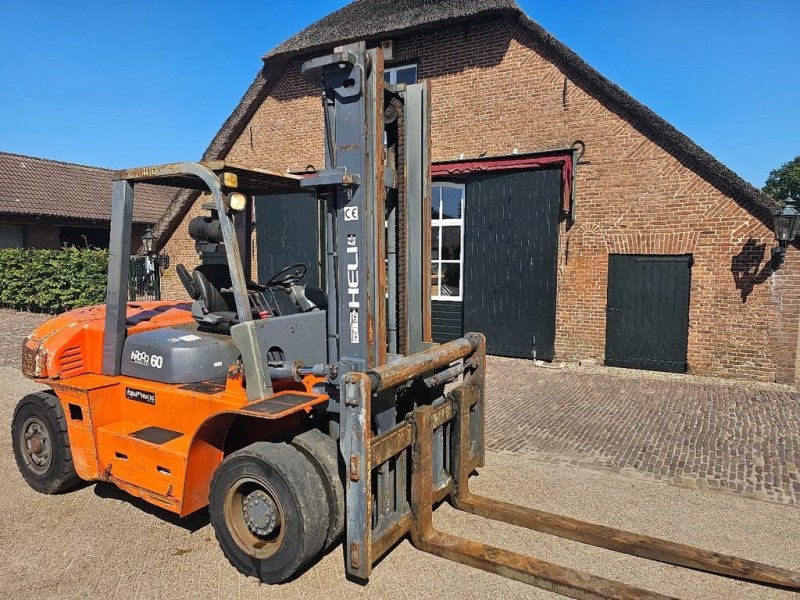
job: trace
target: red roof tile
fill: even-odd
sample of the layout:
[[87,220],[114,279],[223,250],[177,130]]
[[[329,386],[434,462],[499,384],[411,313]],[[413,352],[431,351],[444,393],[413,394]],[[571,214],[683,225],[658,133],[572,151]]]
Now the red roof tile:
[[[13,214],[50,216],[110,221],[111,215],[112,170],[9,153],[0,152],[0,213]],[[134,221],[140,223],[156,223],[178,190],[164,187],[141,185],[136,187],[134,207]]]

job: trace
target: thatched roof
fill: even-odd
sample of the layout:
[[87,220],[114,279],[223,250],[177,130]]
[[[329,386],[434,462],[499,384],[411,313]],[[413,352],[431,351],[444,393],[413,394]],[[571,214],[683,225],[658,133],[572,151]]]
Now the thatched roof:
[[488,14],[508,13],[514,15],[522,13],[514,0],[356,0],[305,28],[264,55],[265,60],[289,54],[313,52],[351,41],[368,40],[387,34],[400,35],[435,25],[440,26],[449,22],[478,18]]
[[[260,71],[235,110],[221,128],[204,154],[204,161],[224,158],[284,67],[289,58],[298,58],[331,50],[334,46],[357,40],[375,41],[389,35],[396,36],[426,30],[457,22],[502,16],[516,20],[531,36],[538,51],[566,73],[569,78],[684,164],[726,194],[740,202],[763,220],[778,205],[769,197],[741,178],[665,120],[602,75],[523,12],[514,0],[356,0],[312,24],[264,55],[265,69]],[[196,196],[181,193],[173,202],[158,227],[159,243],[165,243],[186,214]]]

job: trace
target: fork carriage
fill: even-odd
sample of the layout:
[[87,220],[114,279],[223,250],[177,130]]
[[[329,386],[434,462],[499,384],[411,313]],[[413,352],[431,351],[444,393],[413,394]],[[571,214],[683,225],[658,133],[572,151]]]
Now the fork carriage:
[[[433,507],[446,499],[457,510],[586,544],[670,564],[789,589],[800,590],[800,577],[794,572],[677,543],[591,523],[477,495],[470,492],[469,479],[485,461],[485,337],[473,332],[465,337],[363,373],[351,373],[346,380],[346,394],[341,416],[342,436],[340,448],[347,472],[346,567],[349,574],[366,580],[375,562],[408,533],[415,547],[422,551],[571,597],[596,598],[664,599],[663,595],[436,530],[432,522]],[[379,404],[386,394],[397,397],[413,386],[435,391],[432,402],[412,409],[394,426],[383,432],[372,427],[372,403]],[[445,393],[442,385],[459,376],[463,378]]]

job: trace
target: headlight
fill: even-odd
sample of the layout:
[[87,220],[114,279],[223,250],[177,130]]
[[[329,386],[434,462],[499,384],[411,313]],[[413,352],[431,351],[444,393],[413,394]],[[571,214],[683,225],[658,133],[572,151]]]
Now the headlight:
[[22,350],[22,371],[24,375],[30,378],[36,378],[47,377],[47,361],[48,355],[46,349],[40,346],[39,341],[26,338],[23,343]]
[[232,192],[228,197],[228,205],[232,211],[241,212],[246,208],[247,202],[247,197],[243,193],[237,192]]

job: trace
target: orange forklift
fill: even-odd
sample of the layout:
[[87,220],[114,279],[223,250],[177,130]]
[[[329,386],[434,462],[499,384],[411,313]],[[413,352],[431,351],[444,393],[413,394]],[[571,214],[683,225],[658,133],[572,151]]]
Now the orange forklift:
[[[347,575],[366,581],[376,561],[407,534],[420,550],[575,598],[665,598],[663,595],[434,530],[432,509],[444,499],[466,512],[629,554],[773,586],[800,590],[800,575],[774,567],[480,497],[469,492],[469,479],[484,462],[485,340],[477,332],[441,346],[430,342],[430,214],[429,92],[427,84],[393,85],[384,82],[382,51],[359,42],[303,64],[302,77],[321,85],[325,132],[325,169],[301,177],[224,162],[179,163],[119,171],[114,175],[107,303],[67,312],[43,324],[23,342],[22,373],[51,389],[23,397],[15,410],[12,427],[14,454],[24,479],[39,493],[63,493],[81,481],[107,481],[181,517],[206,508],[222,551],[236,569],[270,584],[285,581],[326,550],[343,542]],[[128,302],[128,276],[134,191],[139,184],[168,186],[207,193],[206,215],[193,218],[188,229],[204,262],[195,268],[175,267],[188,295],[186,301]],[[302,283],[308,265],[289,265],[263,283],[251,282],[245,253],[251,232],[251,204],[303,189],[314,190],[322,208],[322,288]]]

